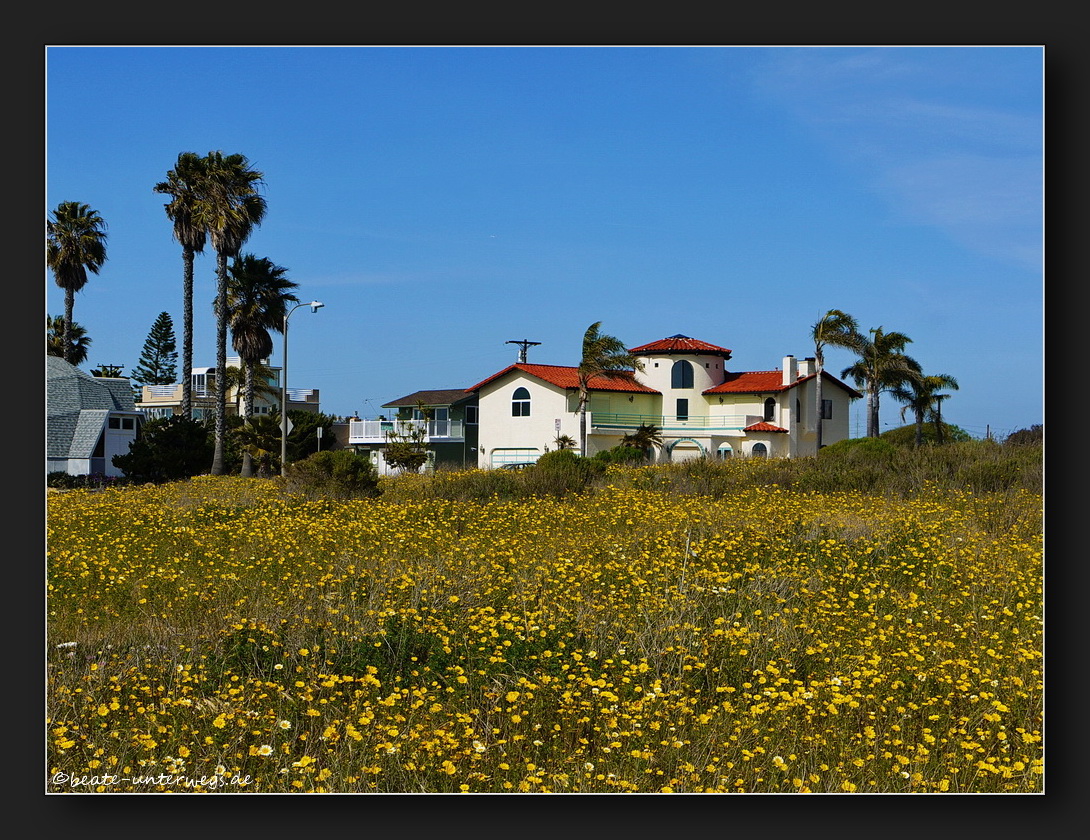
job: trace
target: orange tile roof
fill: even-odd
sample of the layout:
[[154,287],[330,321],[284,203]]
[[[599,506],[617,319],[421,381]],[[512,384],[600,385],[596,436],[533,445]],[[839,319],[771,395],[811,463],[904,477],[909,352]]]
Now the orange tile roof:
[[775,425],[766,421],[761,421],[759,422],[745,427],[744,431],[751,432],[770,432],[785,433],[789,430]]
[[771,371],[733,372],[726,372],[724,382],[703,392],[706,394],[769,392],[775,392],[785,390],[792,386],[783,386],[783,371],[775,370]]
[[[736,372],[727,372],[724,382],[702,392],[706,394],[748,393],[764,393],[784,391],[817,376],[813,374],[797,378],[795,382],[789,385],[783,385],[783,373],[780,369],[770,371]],[[823,379],[844,389],[855,398],[861,398],[862,394],[824,371]]]
[[[514,370],[518,370],[561,388],[570,389],[579,388],[577,367],[533,364],[527,363],[515,363],[471,387],[466,391],[474,391]],[[588,384],[592,390],[658,394],[657,390],[642,385],[635,381],[631,372],[625,372],[618,377],[593,376]]]
[[679,334],[630,349],[629,352],[636,355],[646,355],[658,353],[669,354],[685,353],[690,354],[718,355],[728,360],[731,356],[731,350],[686,336]]

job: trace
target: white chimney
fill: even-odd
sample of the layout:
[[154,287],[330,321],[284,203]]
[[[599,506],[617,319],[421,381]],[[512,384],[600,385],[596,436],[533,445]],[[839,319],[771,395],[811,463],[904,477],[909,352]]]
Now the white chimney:
[[808,357],[799,361],[798,368],[798,376],[803,377],[810,376],[816,372],[816,359],[813,357]]
[[783,385],[786,386],[792,385],[798,378],[798,371],[795,357],[792,355],[786,355],[783,360]]

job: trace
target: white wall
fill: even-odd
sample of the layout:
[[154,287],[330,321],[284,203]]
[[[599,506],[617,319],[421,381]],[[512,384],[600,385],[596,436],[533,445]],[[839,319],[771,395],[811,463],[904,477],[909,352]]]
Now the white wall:
[[[524,373],[516,371],[513,375],[506,376],[481,388],[479,392],[479,466],[486,468],[492,466],[494,450],[501,449],[533,450],[536,454],[531,460],[544,453],[546,447],[554,450],[557,435],[567,435],[579,442],[579,416],[569,411],[567,391]],[[530,392],[531,412],[529,416],[512,417],[512,400],[514,392],[520,387],[526,388]],[[560,430],[555,429],[559,418]]]

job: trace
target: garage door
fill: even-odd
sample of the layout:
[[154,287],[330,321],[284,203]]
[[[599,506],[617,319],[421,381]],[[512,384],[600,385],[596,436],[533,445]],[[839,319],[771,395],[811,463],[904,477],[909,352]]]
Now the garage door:
[[492,467],[501,467],[506,464],[519,463],[535,463],[541,453],[535,448],[497,448],[492,451],[491,456],[491,463]]

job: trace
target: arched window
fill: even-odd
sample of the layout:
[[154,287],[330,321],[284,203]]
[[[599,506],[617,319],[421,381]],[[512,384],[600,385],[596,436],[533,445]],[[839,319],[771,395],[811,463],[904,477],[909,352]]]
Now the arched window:
[[524,387],[519,387],[514,392],[512,399],[512,416],[530,416],[530,392]]
[[728,459],[732,457],[733,452],[732,447],[728,444],[721,444],[717,451],[717,457],[720,459]]
[[692,364],[686,360],[680,360],[675,362],[672,368],[671,380],[671,387],[675,389],[685,389],[694,387],[694,377]]
[[764,401],[764,420],[768,422],[774,421],[776,403],[774,398],[769,397]]
[[767,448],[765,444],[761,442],[757,442],[752,446],[751,453],[752,457],[760,457],[762,458],[767,456]]

